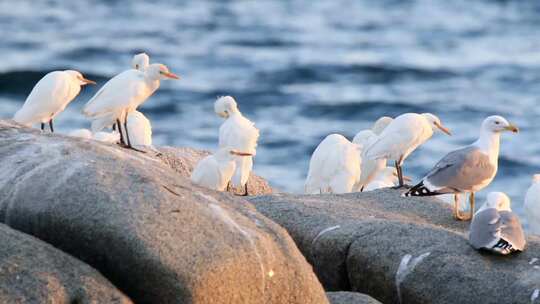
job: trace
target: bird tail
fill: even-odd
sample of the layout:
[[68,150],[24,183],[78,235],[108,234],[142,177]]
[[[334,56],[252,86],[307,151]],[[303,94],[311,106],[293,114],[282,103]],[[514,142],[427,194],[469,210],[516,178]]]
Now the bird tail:
[[442,194],[444,194],[436,190],[434,191],[433,191],[429,189],[424,185],[424,181],[421,181],[421,182],[414,186],[405,193],[403,195],[404,197],[419,196],[433,196]]

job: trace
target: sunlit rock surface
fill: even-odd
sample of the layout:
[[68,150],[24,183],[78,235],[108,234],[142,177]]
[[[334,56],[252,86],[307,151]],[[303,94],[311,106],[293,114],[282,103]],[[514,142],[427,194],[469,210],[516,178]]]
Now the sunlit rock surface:
[[133,303],[98,272],[82,262],[31,236],[14,230],[0,223],[0,303],[55,303],[60,304],[83,303],[111,303],[126,304]]
[[19,127],[8,121],[0,121],[0,221],[16,229],[35,236],[76,257],[97,269],[136,303],[328,303],[327,297],[311,268],[284,229],[261,215],[246,201],[230,194],[216,192],[192,185],[189,179],[169,167],[161,159],[108,144],[51,134]]
[[286,228],[313,267],[326,290],[351,290],[367,294],[384,303],[525,303],[539,301],[540,277],[540,242],[536,236],[528,238],[528,248],[521,254],[503,257],[478,252],[469,246],[467,238],[468,223],[453,220],[450,206],[432,198],[402,198],[399,191],[387,190],[341,195],[295,195],[281,194],[249,198],[260,212]]

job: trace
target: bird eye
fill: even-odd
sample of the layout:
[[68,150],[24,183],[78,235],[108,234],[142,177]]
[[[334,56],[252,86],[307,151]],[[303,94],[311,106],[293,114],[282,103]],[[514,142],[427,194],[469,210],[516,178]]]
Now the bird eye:
[[495,124],[499,125],[501,123],[499,121],[495,121]]

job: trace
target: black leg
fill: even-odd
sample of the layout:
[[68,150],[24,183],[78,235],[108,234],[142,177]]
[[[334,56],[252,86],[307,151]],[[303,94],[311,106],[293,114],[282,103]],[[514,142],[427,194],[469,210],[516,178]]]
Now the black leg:
[[49,125],[51,133],[54,133],[53,123],[53,119],[52,119],[49,121]]
[[398,176],[399,183],[399,187],[403,187],[404,185],[402,171],[401,167],[398,162],[399,161],[395,161],[395,165]]
[[114,131],[116,131],[116,124],[113,124],[112,129]]
[[230,180],[227,184],[226,191],[227,192],[231,191],[230,190]]
[[129,134],[127,126],[127,116],[124,122],[124,129],[127,141],[127,146],[130,148],[132,148],[129,137]]
[[43,131],[45,127],[45,124],[43,123],[41,123],[41,131]]
[[118,118],[116,121],[116,125],[117,124],[120,136],[120,144],[121,144],[125,145],[125,141],[124,139],[122,130],[120,121],[119,120]]
[[366,186],[362,186],[360,190],[360,192],[363,192],[364,191],[364,187]]
[[245,187],[245,191],[243,195],[244,196],[248,196],[248,183],[246,182],[245,186],[244,189]]

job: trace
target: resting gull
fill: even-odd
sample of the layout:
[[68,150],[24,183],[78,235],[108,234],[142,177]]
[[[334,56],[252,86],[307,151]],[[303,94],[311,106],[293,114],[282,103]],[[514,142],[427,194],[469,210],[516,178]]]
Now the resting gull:
[[476,249],[488,250],[502,255],[506,255],[515,252],[524,250],[526,242],[522,227],[518,217],[510,208],[510,200],[506,194],[501,192],[492,192],[488,194],[486,203],[475,213],[470,227],[469,240],[471,245]]
[[500,116],[490,116],[483,121],[480,133],[478,140],[471,145],[462,148],[449,153],[441,159],[429,173],[415,186],[406,192],[403,196],[430,196],[451,193],[456,194],[469,192],[470,212],[468,217],[461,215],[459,209],[459,195],[454,195],[454,216],[460,220],[470,220],[474,212],[474,193],[489,185],[495,176],[497,171],[500,140],[500,132],[507,131],[518,132],[518,128],[510,123],[504,118]]

